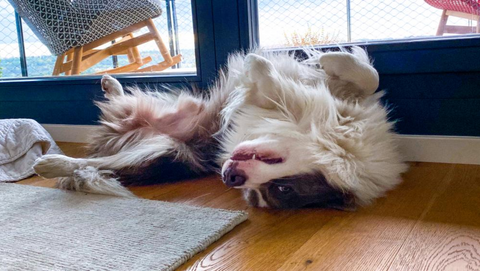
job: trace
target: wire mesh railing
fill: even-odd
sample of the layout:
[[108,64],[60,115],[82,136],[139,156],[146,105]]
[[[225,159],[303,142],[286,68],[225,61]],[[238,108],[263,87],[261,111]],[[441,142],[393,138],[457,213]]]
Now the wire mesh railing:
[[[264,47],[284,47],[308,45],[337,44],[341,43],[377,41],[431,37],[436,35],[443,9],[436,8],[421,0],[388,1],[378,0],[365,1],[361,0],[258,0],[259,27],[260,45]],[[453,15],[448,17],[448,24],[455,26],[466,26],[461,34],[476,33],[477,16],[467,13],[463,18]],[[477,2],[477,0],[437,0],[441,2]]]
[[[478,12],[478,0],[416,0],[394,1],[373,0],[369,1],[357,0],[258,0],[258,12],[260,47],[284,47],[310,45],[337,44],[352,42],[366,42],[380,40],[390,40],[432,37],[439,31],[439,24],[443,10],[437,5],[448,4],[458,7],[466,3],[473,5],[461,11],[455,10],[450,13],[444,35],[449,35],[448,30],[456,30],[464,34],[477,32]],[[0,77],[46,76],[52,73],[56,58],[25,23],[16,24],[15,11],[7,0],[0,0],[0,72]],[[162,0],[163,15],[154,19],[156,27],[165,40],[172,55],[181,53],[184,61],[168,70],[194,71],[196,66],[191,0]],[[119,56],[106,59],[84,72],[88,74],[127,64],[128,60],[127,56]],[[141,53],[152,57],[152,63],[157,63],[163,60],[153,41],[139,46]],[[438,2],[435,8],[431,2]]]
[[5,0],[0,0],[0,29],[3,29],[0,32],[0,77],[17,77],[22,76],[22,69],[20,65],[19,50],[19,45],[18,38],[16,33],[16,29],[15,12],[12,6]]
[[[25,22],[16,25],[14,9],[7,0],[0,0],[0,42],[0,78],[8,78],[26,76],[48,76],[52,74],[57,56],[52,55],[49,50],[38,38]],[[172,55],[182,54],[183,58],[182,62],[165,71],[176,70],[180,72],[194,72],[196,67],[191,0],[161,0],[163,15],[153,19],[155,26],[163,38]],[[128,64],[128,58],[125,54],[107,58],[81,74],[90,74]],[[154,41],[139,45],[139,50],[142,55],[148,55],[152,57],[151,63],[158,63],[164,60]],[[142,35],[147,30],[141,30],[136,35]]]

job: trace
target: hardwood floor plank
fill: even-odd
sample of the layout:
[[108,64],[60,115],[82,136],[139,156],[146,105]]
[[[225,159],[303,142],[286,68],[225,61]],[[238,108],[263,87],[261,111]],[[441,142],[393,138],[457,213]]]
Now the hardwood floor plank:
[[405,176],[403,184],[373,205],[353,213],[345,217],[333,219],[323,227],[294,254],[285,263],[279,270],[385,270],[389,267],[395,256],[400,249],[406,237],[412,230],[416,222],[420,217],[440,188],[442,183],[447,182],[451,173],[451,166],[439,166],[435,164],[414,164]]
[[478,166],[466,165],[455,165],[453,173],[447,187],[435,199],[432,205],[417,223],[393,262],[389,270],[480,270],[480,171]]
[[[280,267],[288,256],[291,255],[309,239],[316,231],[330,220],[336,214],[341,215],[339,211],[325,211],[319,210],[315,211],[309,210],[285,211],[278,212],[271,210],[265,210],[251,209],[248,228],[241,228],[236,232],[232,232],[230,236],[226,236],[205,252],[197,256],[191,265],[191,261],[178,270],[184,270],[189,266],[188,270],[274,270]],[[262,216],[264,221],[259,221],[259,216]]]
[[86,144],[80,143],[72,143],[62,142],[58,142],[57,144],[64,153],[66,155],[71,157],[80,158],[85,157],[87,153],[86,152]]
[[[138,187],[131,187],[132,192],[137,193],[143,197],[147,197],[150,199],[167,201],[188,203],[194,205],[202,206],[212,199],[217,197],[231,189],[225,186],[219,178],[215,175],[202,178],[195,179],[195,181],[189,180],[181,181],[173,183],[162,184],[150,186]],[[186,189],[189,193],[185,193]]]

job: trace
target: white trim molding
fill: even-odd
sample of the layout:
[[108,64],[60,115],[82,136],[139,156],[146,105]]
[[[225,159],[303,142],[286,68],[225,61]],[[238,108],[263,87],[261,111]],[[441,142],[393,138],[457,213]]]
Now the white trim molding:
[[[398,135],[398,138],[400,150],[407,161],[446,163],[469,164],[475,164],[480,165],[480,137],[465,137],[443,136]],[[50,124],[43,124],[44,128],[49,132],[56,141],[68,142],[87,143],[89,136],[97,126],[91,125],[72,125]]]
[[52,124],[41,124],[50,134],[55,141],[64,142],[84,143],[88,143],[89,135],[93,133],[97,126],[93,125],[74,125]]
[[402,153],[407,161],[431,162],[444,163],[469,164],[480,165],[480,137],[443,136],[431,136],[409,135],[398,135],[400,149]]

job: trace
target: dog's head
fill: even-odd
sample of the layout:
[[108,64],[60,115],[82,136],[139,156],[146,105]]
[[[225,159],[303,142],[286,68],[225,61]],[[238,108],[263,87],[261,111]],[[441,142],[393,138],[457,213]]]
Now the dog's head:
[[405,168],[395,150],[390,133],[391,125],[387,120],[385,110],[375,102],[365,107],[355,103],[344,102],[333,97],[324,82],[307,76],[315,76],[310,67],[300,65],[293,58],[287,59],[264,58],[256,55],[248,55],[245,60],[244,69],[239,72],[245,74],[244,85],[237,90],[236,99],[241,100],[230,118],[231,128],[226,134],[224,146],[225,154],[221,172],[223,181],[227,186],[243,189],[245,197],[252,206],[280,208],[321,207],[344,209],[353,209],[357,204],[363,204],[378,196],[398,183],[400,174]]
[[231,157],[223,164],[222,171],[223,181],[227,186],[244,189],[244,196],[251,205],[261,207],[284,208],[319,207],[347,209],[354,208],[354,197],[350,192],[334,186],[328,182],[322,167],[315,164],[314,155],[310,155],[309,144],[303,141],[274,135],[270,135],[243,142],[236,147]]

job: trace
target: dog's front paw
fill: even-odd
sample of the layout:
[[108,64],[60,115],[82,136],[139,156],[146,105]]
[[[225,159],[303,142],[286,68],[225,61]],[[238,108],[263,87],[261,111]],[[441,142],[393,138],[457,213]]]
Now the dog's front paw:
[[114,78],[109,75],[106,74],[102,77],[101,82],[102,90],[104,91],[107,98],[111,98],[117,96],[122,96],[124,93],[123,89],[120,83]]
[[77,159],[69,157],[62,155],[53,154],[51,155],[45,155],[37,159],[33,167],[35,172],[39,175],[46,178],[65,177],[72,176],[75,170],[81,166]]
[[368,61],[349,53],[339,52],[332,52],[330,53],[326,53],[321,56],[319,60],[321,66],[327,75],[345,81],[353,83],[360,87],[366,94],[371,94],[378,88],[379,82],[378,74]]
[[337,52],[329,52],[331,53],[326,53],[321,56],[319,60],[320,64],[323,69],[328,75],[342,78],[343,77],[347,76],[354,67],[360,65],[359,59],[358,61],[355,56],[349,53]]

